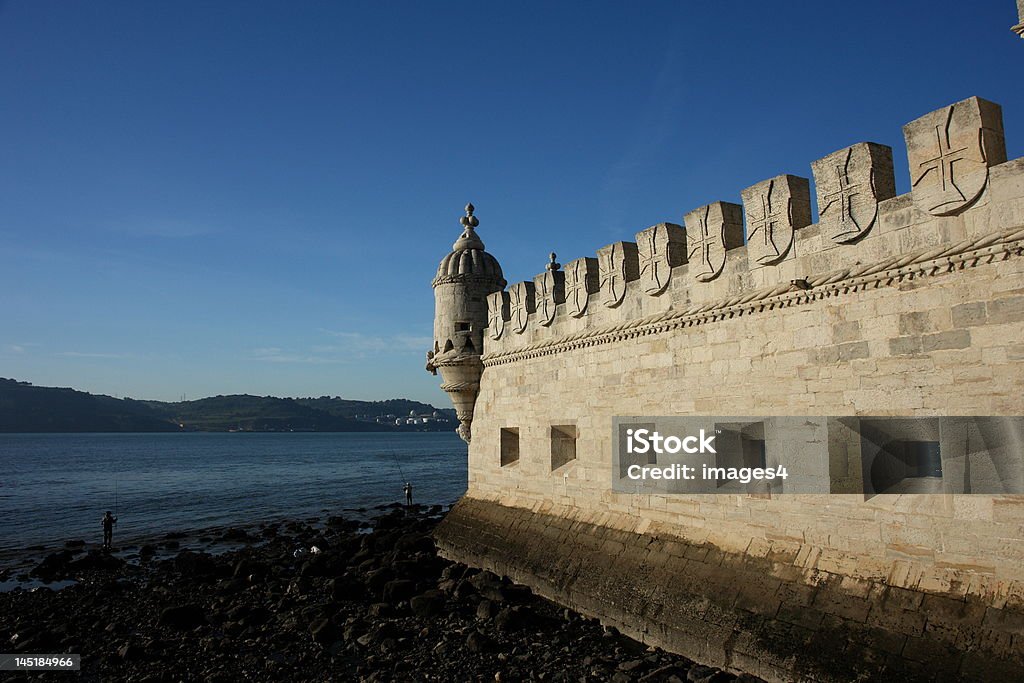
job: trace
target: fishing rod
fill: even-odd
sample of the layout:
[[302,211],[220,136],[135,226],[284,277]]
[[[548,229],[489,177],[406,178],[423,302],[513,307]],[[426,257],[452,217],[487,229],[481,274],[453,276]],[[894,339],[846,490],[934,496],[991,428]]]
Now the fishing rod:
[[405,476],[400,464],[400,463],[394,450],[391,450],[390,452],[399,471],[403,483],[409,481]]

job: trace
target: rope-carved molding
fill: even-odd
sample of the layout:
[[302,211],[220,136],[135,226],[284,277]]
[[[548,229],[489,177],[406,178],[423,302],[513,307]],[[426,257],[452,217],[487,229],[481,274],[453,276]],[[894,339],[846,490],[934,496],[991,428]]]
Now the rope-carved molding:
[[446,392],[475,391],[479,388],[479,383],[475,382],[453,382],[451,383],[445,383],[441,385],[441,389]]
[[484,355],[482,360],[485,367],[493,366],[656,334],[759,312],[809,303],[821,299],[889,285],[894,282],[921,276],[932,276],[995,261],[999,257],[1007,258],[1024,254],[1024,226],[1018,226],[1001,232],[891,258],[873,264],[853,266],[791,283],[783,284],[712,302],[662,312],[611,326],[588,330],[558,338],[539,341],[517,349]]

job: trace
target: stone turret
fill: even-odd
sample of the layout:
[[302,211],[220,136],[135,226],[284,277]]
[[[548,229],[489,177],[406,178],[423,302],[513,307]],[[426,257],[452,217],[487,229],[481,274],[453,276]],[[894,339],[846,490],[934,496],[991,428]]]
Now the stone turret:
[[463,232],[453,245],[452,251],[441,260],[432,284],[435,295],[435,309],[433,347],[427,354],[427,370],[435,374],[439,369],[443,380],[442,389],[450,395],[460,422],[457,432],[468,443],[471,437],[471,424],[482,371],[483,331],[488,323],[487,299],[489,294],[503,290],[506,284],[498,260],[486,252],[483,243],[475,231],[480,222],[474,215],[474,206],[468,203],[461,221]]

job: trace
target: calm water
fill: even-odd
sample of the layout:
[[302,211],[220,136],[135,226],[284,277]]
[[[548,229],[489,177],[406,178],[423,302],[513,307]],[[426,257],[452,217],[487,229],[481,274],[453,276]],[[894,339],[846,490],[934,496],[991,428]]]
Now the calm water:
[[403,500],[402,486],[405,479],[413,482],[415,502],[452,504],[467,489],[466,445],[453,433],[364,434],[352,433],[189,433],[185,434],[0,434],[0,560],[20,554],[26,546],[62,544],[67,539],[101,540],[100,517],[105,509],[117,510],[116,543],[124,544],[170,531],[243,524],[288,517],[305,517]]

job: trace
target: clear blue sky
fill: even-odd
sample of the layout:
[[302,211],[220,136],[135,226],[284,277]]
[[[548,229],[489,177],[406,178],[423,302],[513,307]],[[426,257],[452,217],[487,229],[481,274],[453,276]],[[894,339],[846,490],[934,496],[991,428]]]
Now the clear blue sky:
[[810,162],[848,144],[868,139],[894,147],[899,191],[909,190],[900,125],[941,106],[975,94],[1003,104],[1010,158],[1021,156],[1024,136],[1024,43],[1008,30],[1016,21],[1014,0],[887,2],[205,2],[0,0],[0,376],[137,398],[171,399],[237,392],[299,396],[328,394],[367,399],[404,396],[449,406],[435,379],[421,369],[432,331],[432,272],[458,234],[462,205],[476,203],[482,237],[512,283],[541,272],[550,249],[564,262],[714,200],[738,201],[741,188],[781,172],[810,176]]

